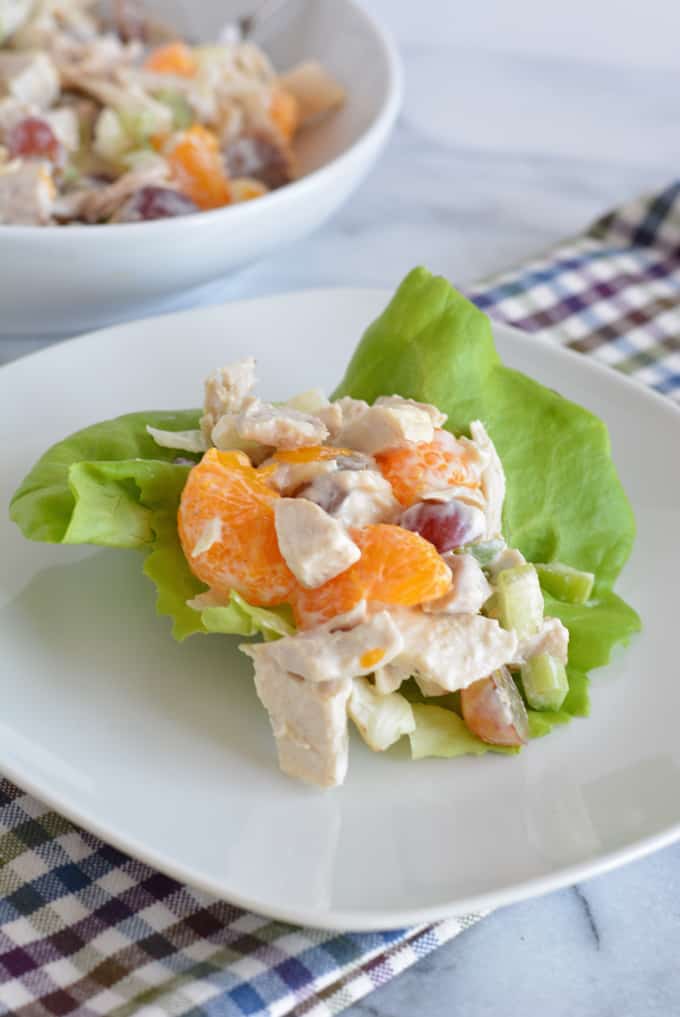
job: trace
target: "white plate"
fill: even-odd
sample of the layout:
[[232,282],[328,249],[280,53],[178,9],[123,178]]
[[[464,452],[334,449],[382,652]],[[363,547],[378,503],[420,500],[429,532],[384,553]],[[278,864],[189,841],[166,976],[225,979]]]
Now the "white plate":
[[[287,0],[277,15],[265,22],[258,37],[278,68],[285,69],[302,60],[316,58],[347,88],[347,100],[342,109],[297,137],[295,147],[302,178],[258,200],[209,212],[146,223],[58,227],[0,226],[0,333],[7,335],[67,334],[163,309],[173,300],[303,237],[327,219],[347,199],[373,165],[388,136],[401,103],[402,83],[401,62],[391,38],[354,0]],[[249,5],[234,0],[205,0],[190,4],[181,0],[151,0],[145,5],[199,39],[214,40],[226,21]]]
[[[669,403],[576,355],[497,325],[495,337],[505,360],[584,404],[608,420],[615,456],[638,517],[639,540],[618,589],[642,613],[645,633],[594,678],[592,718],[574,722],[516,756],[410,762],[405,747],[380,757],[353,738],[348,784],[335,792],[319,792],[290,781],[278,772],[267,716],[256,700],[248,664],[229,637],[195,637],[178,647],[170,638],[168,620],[154,617],[154,593],[136,553],[28,544],[5,518],[0,523],[0,771],[105,839],[175,876],[251,909],[303,924],[360,929],[398,926],[515,900],[581,879],[661,846],[680,834],[680,677],[677,650],[679,476],[680,414]],[[333,388],[363,328],[385,304],[387,293],[336,290],[300,293],[126,325],[41,352],[0,370],[1,496],[3,503],[45,446],[81,426],[134,409],[193,406],[198,402],[202,378],[215,366],[250,353],[258,356],[263,392],[276,399],[317,384]]]

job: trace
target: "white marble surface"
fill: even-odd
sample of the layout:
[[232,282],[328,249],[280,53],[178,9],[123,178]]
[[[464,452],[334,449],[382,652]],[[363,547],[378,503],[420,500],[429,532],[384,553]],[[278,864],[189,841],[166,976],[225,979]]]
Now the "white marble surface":
[[[307,241],[206,290],[200,299],[209,302],[307,287],[348,284],[392,286],[419,261],[463,284],[507,266],[578,230],[611,205],[670,181],[680,165],[680,64],[676,42],[680,34],[680,4],[652,0],[631,10],[614,0],[575,0],[560,8],[534,0],[492,0],[476,5],[454,5],[448,0],[364,0],[370,8],[392,26],[406,59],[407,91],[404,112],[381,163],[335,221]],[[583,886],[497,912],[349,1012],[347,1017],[490,1017],[494,1015],[626,1017],[667,1017],[680,1011],[680,849],[676,847]],[[0,341],[0,361],[39,347],[40,340]]]

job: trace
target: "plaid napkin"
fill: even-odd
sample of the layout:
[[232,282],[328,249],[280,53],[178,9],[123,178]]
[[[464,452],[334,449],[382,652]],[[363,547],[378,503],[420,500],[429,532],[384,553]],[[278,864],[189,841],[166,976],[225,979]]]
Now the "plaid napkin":
[[[128,1017],[331,1017],[481,918],[473,914],[413,929],[372,934],[333,933],[292,927],[251,914],[182,885],[128,857],[81,830],[9,782],[0,780],[0,1013],[22,1017]],[[469,292],[479,306],[498,318],[595,357],[680,401],[680,182],[651,199],[638,200],[599,221],[588,232],[521,268],[486,281]]]

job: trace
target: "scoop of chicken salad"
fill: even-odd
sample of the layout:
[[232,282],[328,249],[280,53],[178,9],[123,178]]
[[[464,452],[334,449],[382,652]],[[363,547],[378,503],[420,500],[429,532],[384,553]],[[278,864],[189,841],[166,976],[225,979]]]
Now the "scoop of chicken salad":
[[[366,333],[333,399],[314,389],[280,404],[265,401],[256,394],[255,361],[248,358],[216,370],[206,379],[203,412],[133,414],[82,431],[47,452],[14,496],[11,513],[29,538],[135,547],[148,551],[144,569],[159,589],[159,610],[173,616],[178,638],[196,632],[264,636],[264,641],[240,644],[253,663],[255,688],[270,718],[281,768],[289,776],[323,787],[340,785],[347,774],[350,721],[370,748],[381,753],[406,736],[414,758],[518,751],[528,740],[588,710],[586,670],[607,662],[612,644],[626,640],[638,627],[637,615],[610,590],[633,539],[632,515],[609,458],[606,430],[589,413],[499,364],[485,316],[443,282],[418,269],[406,279],[386,312]],[[389,384],[401,374],[416,379],[430,371],[432,383]],[[565,483],[576,502],[562,505]],[[442,400],[427,400],[428,391],[447,393]],[[418,368],[408,361],[419,345]]]
[[139,0],[116,0],[111,18],[95,0],[0,0],[0,224],[45,226],[75,223],[127,223],[174,217],[255,199],[294,180],[297,171],[293,144],[296,134],[342,104],[345,91],[318,62],[311,59],[279,73],[259,46],[239,38],[232,25],[208,45],[183,41],[176,31],[145,16]]

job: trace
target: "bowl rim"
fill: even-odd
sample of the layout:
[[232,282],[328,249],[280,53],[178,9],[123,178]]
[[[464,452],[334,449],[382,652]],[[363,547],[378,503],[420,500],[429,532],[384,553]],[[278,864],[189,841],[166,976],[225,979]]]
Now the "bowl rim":
[[37,226],[31,225],[0,225],[0,239],[52,238],[59,235],[81,239],[87,236],[129,237],[131,230],[133,235],[138,235],[139,227],[143,225],[145,234],[159,233],[179,224],[189,229],[200,229],[202,225],[217,224],[223,219],[232,223],[262,214],[259,210],[264,207],[265,211],[286,201],[288,197],[304,199],[308,193],[325,184],[328,178],[356,159],[366,150],[378,145],[385,139],[402,105],[404,73],[402,60],[392,32],[356,0],[344,0],[345,6],[364,22],[367,32],[372,34],[385,60],[387,79],[383,102],[373,120],[352,143],[339,154],[310,173],[260,197],[256,200],[193,213],[184,216],[130,223],[109,223]]

